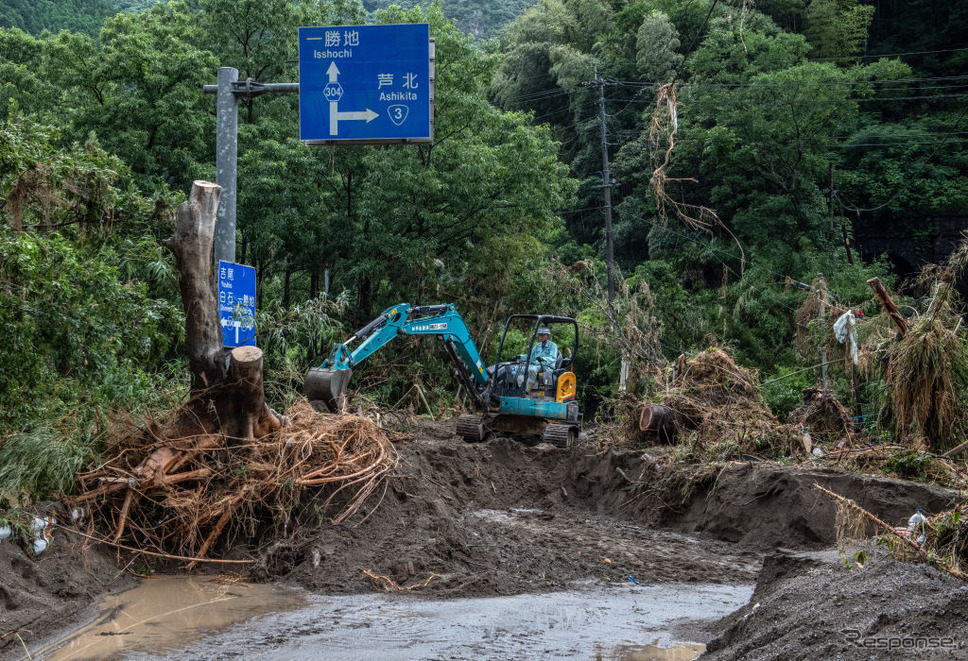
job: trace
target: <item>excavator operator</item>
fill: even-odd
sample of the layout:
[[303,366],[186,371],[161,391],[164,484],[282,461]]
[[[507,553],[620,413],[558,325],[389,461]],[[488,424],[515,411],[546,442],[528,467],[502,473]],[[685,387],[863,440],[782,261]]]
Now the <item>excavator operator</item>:
[[527,389],[530,390],[534,387],[537,374],[540,369],[554,368],[557,359],[558,351],[557,345],[551,341],[551,330],[547,327],[543,326],[538,329],[538,341],[533,347],[530,356],[530,361]]

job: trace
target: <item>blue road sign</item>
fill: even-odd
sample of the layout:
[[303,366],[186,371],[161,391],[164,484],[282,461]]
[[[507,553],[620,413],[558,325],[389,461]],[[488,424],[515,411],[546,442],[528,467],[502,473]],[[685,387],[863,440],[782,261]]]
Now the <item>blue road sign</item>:
[[255,332],[256,273],[253,267],[220,260],[218,276],[218,294],[219,314],[223,337],[223,346],[233,347],[256,344]]
[[432,142],[433,81],[429,24],[394,25],[299,27],[300,139],[309,142],[351,141],[358,142]]

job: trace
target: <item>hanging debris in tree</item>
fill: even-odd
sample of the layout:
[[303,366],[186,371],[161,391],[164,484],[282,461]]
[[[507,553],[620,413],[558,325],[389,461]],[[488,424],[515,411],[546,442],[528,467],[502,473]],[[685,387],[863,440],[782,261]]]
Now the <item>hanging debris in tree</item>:
[[674,82],[659,86],[655,110],[650,125],[650,140],[652,157],[653,173],[650,179],[650,185],[655,195],[659,217],[667,222],[669,207],[673,210],[676,216],[691,228],[711,232],[716,227],[720,227],[731,236],[739,249],[741,255],[740,276],[745,272],[745,251],[736,237],[721,220],[713,209],[703,206],[675,200],[668,194],[666,188],[668,182],[686,182],[699,183],[695,177],[673,178],[668,176],[666,171],[670,164],[671,156],[676,143],[675,136],[679,129],[678,108]]

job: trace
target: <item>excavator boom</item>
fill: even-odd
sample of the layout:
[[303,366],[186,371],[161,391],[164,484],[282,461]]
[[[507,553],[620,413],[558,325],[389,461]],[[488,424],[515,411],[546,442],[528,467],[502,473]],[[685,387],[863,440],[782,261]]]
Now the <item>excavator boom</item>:
[[417,306],[402,303],[389,308],[343,343],[335,345],[333,351],[320,367],[311,369],[306,378],[306,394],[310,401],[322,401],[331,412],[342,408],[354,367],[399,335],[435,335],[443,341],[446,351],[455,361],[461,380],[478,402],[483,403],[483,389],[489,378],[469,329],[453,304]]

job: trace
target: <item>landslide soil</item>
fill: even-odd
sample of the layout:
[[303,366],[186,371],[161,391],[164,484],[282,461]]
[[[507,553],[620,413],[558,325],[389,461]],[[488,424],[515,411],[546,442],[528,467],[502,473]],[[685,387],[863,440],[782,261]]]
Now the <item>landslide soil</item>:
[[[387,577],[405,589],[415,585],[426,598],[489,596],[560,590],[575,581],[627,581],[630,575],[643,584],[694,582],[756,585],[762,607],[750,619],[721,622],[713,649],[723,658],[757,658],[748,641],[779,639],[792,624],[780,617],[762,618],[757,615],[786,611],[785,591],[823,611],[830,627],[848,628],[862,610],[875,620],[884,609],[876,600],[842,600],[842,607],[826,598],[833,587],[864,595],[882,574],[867,570],[829,578],[841,559],[826,563],[831,572],[818,572],[812,564],[798,562],[777,573],[773,556],[778,548],[814,551],[830,548],[836,540],[834,503],[813,488],[814,482],[854,500],[887,522],[902,523],[917,506],[932,514],[949,506],[959,494],[936,487],[809,467],[784,467],[765,462],[738,462],[688,478],[681,467],[662,467],[641,450],[601,448],[590,439],[567,451],[544,445],[529,447],[501,437],[482,444],[466,444],[454,435],[453,422],[397,422],[399,461],[384,493],[376,493],[358,519],[337,527],[326,524],[324,512],[318,512],[318,525],[302,525],[289,537],[261,550],[252,578],[300,584],[319,593],[365,593],[389,585],[385,579],[372,580],[366,573]],[[0,543],[0,636],[0,657],[20,648],[18,636],[30,644],[83,617],[85,609],[101,591],[123,588],[132,578],[118,567],[114,553],[96,554],[80,536],[58,529],[51,549],[37,559],[12,543]],[[943,611],[928,588],[952,581],[927,567],[901,566],[913,597],[889,616],[905,622],[906,613]],[[844,658],[854,658],[855,648],[841,636],[832,643]],[[772,658],[822,658],[798,653],[793,645]],[[758,631],[744,628],[762,622]],[[766,556],[768,571],[759,571]]]

